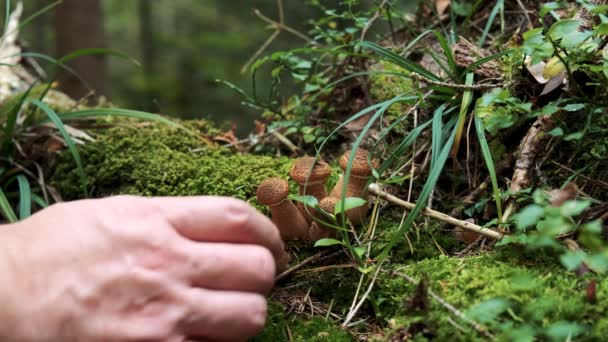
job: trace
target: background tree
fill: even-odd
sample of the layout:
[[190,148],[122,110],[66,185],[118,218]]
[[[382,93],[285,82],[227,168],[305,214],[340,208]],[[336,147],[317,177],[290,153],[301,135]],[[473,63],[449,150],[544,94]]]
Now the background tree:
[[[55,12],[56,50],[58,56],[63,56],[80,49],[89,48],[106,48],[106,38],[104,28],[104,15],[100,0],[64,0]],[[107,80],[107,72],[106,55],[96,55],[75,59],[68,64],[88,85],[84,85],[75,75],[63,71],[59,76],[60,88],[71,97],[80,98],[87,95],[90,91],[94,91],[97,95],[108,95]]]

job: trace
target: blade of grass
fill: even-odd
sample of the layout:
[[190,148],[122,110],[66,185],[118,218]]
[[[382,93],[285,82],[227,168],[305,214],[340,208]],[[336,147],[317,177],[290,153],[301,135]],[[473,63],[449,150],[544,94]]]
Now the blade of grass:
[[18,27],[18,29],[19,29],[25,26],[30,23],[30,22],[43,15],[50,11],[63,2],[62,0],[58,0],[46,6],[45,6],[28,17],[22,20]]
[[432,150],[431,161],[431,169],[433,169],[438,159],[441,148],[443,137],[443,123],[442,119],[446,106],[445,104],[438,108],[435,112],[433,117],[432,132]]
[[478,45],[479,47],[483,47],[484,44],[495,19],[497,15],[502,9],[504,6],[504,0],[498,0],[495,5],[491,12],[483,32],[482,35],[479,40]]
[[414,72],[435,81],[442,81],[440,78],[420,65],[412,62],[389,50],[377,44],[368,41],[364,41],[358,44],[362,47],[371,50],[375,53],[382,59],[392,63],[401,67],[411,72]]
[[48,207],[49,205],[43,198],[37,195],[32,193],[31,197],[33,202],[43,209]]
[[4,129],[4,136],[0,150],[2,153],[2,155],[8,155],[10,151],[12,145],[12,141],[18,115],[22,108],[25,101],[34,87],[35,83],[33,83],[24,93],[13,105],[9,111],[8,111]]
[[79,176],[81,178],[83,194],[86,196],[88,194],[87,187],[87,179],[83,167],[79,152],[73,140],[67,131],[61,119],[54,110],[44,103],[39,100],[31,99],[27,101],[40,108],[47,116],[50,120],[56,127],[59,131],[64,139],[73,158],[76,164]]
[[31,216],[31,203],[32,203],[30,183],[25,176],[21,174],[16,177],[18,182],[19,190],[19,219],[23,220]]
[[[463,95],[459,117],[459,124],[457,130],[456,137],[452,152],[452,156],[456,156],[459,150],[465,124],[468,111],[473,99],[473,90],[466,90]],[[472,86],[474,81],[474,73],[469,73],[466,77],[465,85]]]
[[5,17],[4,21],[3,40],[5,36],[6,37],[7,34],[7,30],[10,17],[11,7],[11,1],[9,0],[5,0]]
[[495,201],[497,209],[498,217],[498,223],[501,224],[503,219],[502,204],[500,190],[498,184],[497,175],[494,162],[492,156],[485,134],[485,132],[482,120],[479,117],[475,116],[475,125],[482,153],[489,172],[492,184],[493,190],[493,194]]
[[480,66],[493,60],[497,59],[514,51],[514,49],[507,49],[507,50],[488,56],[480,59],[469,66],[461,75],[465,75],[472,72]]
[[435,166],[430,172],[427,180],[413,210],[408,215],[404,223],[397,232],[395,232],[389,243],[382,251],[376,259],[380,262],[386,259],[392,249],[411,227],[422,211],[427,205],[431,193],[434,189],[437,182],[449,157],[455,138],[457,131],[457,126],[455,126],[450,137],[440,153]]
[[96,117],[113,116],[126,117],[138,119],[158,122],[185,130],[189,130],[187,128],[177,123],[156,114],[119,108],[99,108],[95,109],[76,111],[57,114],[61,119],[65,121],[79,119],[84,119]]
[[5,193],[1,187],[0,189],[0,209],[2,212],[5,218],[11,223],[17,222],[18,220],[16,215]]
[[100,48],[86,48],[84,49],[80,49],[66,55],[59,59],[59,62],[63,64],[80,57],[86,56],[97,55],[108,55],[122,58],[131,62],[137,66],[141,66],[141,63],[127,54],[117,50],[112,49]]
[[[100,48],[86,48],[77,50],[64,56],[58,60],[58,64],[56,66],[62,67],[68,62],[72,60],[80,57],[98,55],[109,55],[123,58],[132,62],[138,66],[142,65],[139,62],[126,54],[121,52],[117,50]],[[53,71],[53,75],[48,83],[47,87],[40,97],[41,102],[50,90],[54,81],[58,75],[57,68]],[[80,77],[77,78],[81,79]]]

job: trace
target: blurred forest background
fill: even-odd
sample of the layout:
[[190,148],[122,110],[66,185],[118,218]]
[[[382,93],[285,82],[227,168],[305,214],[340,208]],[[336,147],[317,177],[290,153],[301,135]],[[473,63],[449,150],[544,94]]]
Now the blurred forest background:
[[[151,111],[187,118],[210,118],[237,122],[240,133],[248,132],[254,120],[260,113],[241,105],[240,96],[216,79],[226,80],[248,91],[252,88],[251,73],[242,74],[241,69],[272,33],[267,24],[254,15],[255,8],[271,19],[278,19],[277,0],[251,0],[243,1],[209,0],[64,0],[55,10],[37,19],[34,24],[26,26],[23,35],[27,50],[59,57],[79,49],[104,47],[121,51],[141,62],[141,67],[112,55],[81,58],[70,64],[88,84],[88,89],[75,77],[65,74],[59,80],[63,91],[76,98],[87,96],[92,88],[97,95],[104,95],[113,103],[122,107]],[[301,1],[289,0],[284,2],[286,24],[305,33],[309,28],[308,21],[319,15],[320,8],[309,3],[318,1]],[[282,33],[264,54],[305,45],[303,40],[293,35]],[[52,3],[50,0],[28,0],[24,2],[26,16]],[[264,93],[271,81],[269,71],[258,78],[258,91]]]

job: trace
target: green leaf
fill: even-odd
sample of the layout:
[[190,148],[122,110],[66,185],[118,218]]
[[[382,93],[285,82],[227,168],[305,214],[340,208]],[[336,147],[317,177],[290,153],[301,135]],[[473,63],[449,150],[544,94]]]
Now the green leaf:
[[572,252],[574,251],[568,251],[568,252],[560,256],[560,260],[562,264],[566,267],[568,271],[575,271],[581,266],[585,259],[586,255],[584,252],[580,251]]
[[334,239],[329,238],[325,238],[317,241],[314,247],[328,247],[337,245],[341,245],[344,246],[344,243],[341,241]]
[[589,256],[586,260],[586,265],[596,272],[601,273],[606,273],[608,270],[608,256],[604,253],[599,253],[601,254],[597,254]]
[[544,215],[544,209],[538,205],[534,204],[526,207],[519,212],[516,217],[516,225],[518,230],[524,230],[527,228],[537,224],[537,223]]
[[353,250],[356,255],[359,259],[362,259],[365,254],[367,249],[363,246],[356,246],[358,247],[354,247]]
[[603,35],[608,35],[608,23],[601,23],[594,29],[593,34],[594,36]]
[[549,2],[542,5],[539,14],[541,18],[545,16],[551,12],[559,9],[563,7],[563,5],[557,2]]
[[584,132],[577,132],[572,134],[571,134],[565,137],[564,140],[567,141],[579,140],[583,138],[584,134]]
[[337,215],[355,208],[360,207],[367,204],[367,201],[361,198],[353,197],[348,197],[350,198],[345,198],[344,201],[341,200],[336,203],[335,208],[334,214]]
[[557,127],[555,128],[549,132],[547,133],[550,135],[556,137],[560,137],[564,135],[564,132],[562,128],[561,127]]
[[582,22],[581,20],[575,19],[568,19],[564,20],[561,20],[552,25],[547,34],[551,39],[555,40],[559,40],[576,32],[577,32]]
[[22,221],[30,216],[31,216],[31,205],[32,201],[30,183],[24,175],[19,175],[15,178],[17,178],[19,189],[19,216]]
[[560,209],[561,209],[561,213],[563,216],[570,217],[575,217],[579,215],[591,205],[591,201],[586,200],[588,201],[568,201],[563,204]]
[[546,329],[546,334],[554,340],[569,341],[578,336],[582,334],[587,330],[586,327],[576,323],[564,321],[553,324]]
[[519,327],[513,328],[506,332],[507,336],[511,341],[524,342],[534,342],[536,339],[536,332],[534,328],[530,325],[524,325]]
[[316,197],[308,195],[304,196],[296,195],[291,195],[291,194],[287,197],[291,200],[302,203],[306,206],[309,207],[313,208],[317,208],[318,204],[318,200]]
[[306,134],[302,136],[305,143],[309,144],[315,141],[316,139],[316,137],[314,135],[310,134]]
[[482,323],[489,323],[495,320],[500,315],[509,309],[510,305],[508,301],[504,299],[499,298],[495,298],[479,304],[475,306],[468,311],[467,316],[476,321]]
[[579,111],[585,108],[585,104],[580,103],[578,104],[570,104],[564,107],[563,110],[570,112],[574,112]]

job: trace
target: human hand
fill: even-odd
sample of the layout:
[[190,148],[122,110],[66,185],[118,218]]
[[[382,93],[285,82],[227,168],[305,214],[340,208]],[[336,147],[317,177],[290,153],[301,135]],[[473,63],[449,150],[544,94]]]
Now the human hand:
[[0,340],[31,341],[242,341],[258,333],[264,327],[266,316],[266,295],[272,288],[276,271],[275,260],[279,260],[285,250],[278,231],[270,220],[245,203],[234,199],[214,197],[170,198],[147,198],[121,196],[98,200],[87,200],[55,205],[20,223],[4,226],[0,232],[0,302]]

